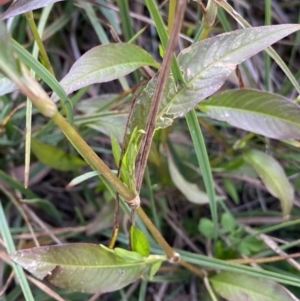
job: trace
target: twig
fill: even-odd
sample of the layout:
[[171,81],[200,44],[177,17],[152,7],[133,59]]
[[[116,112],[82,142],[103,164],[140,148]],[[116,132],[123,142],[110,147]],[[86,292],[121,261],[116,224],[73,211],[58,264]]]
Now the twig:
[[157,83],[152,102],[147,122],[145,131],[146,133],[143,138],[139,154],[137,161],[136,174],[137,191],[139,191],[141,186],[145,168],[146,166],[149,153],[153,136],[155,130],[155,126],[162,98],[163,93],[169,74],[174,51],[178,42],[178,39],[185,10],[186,4],[186,0],[179,0],[177,7],[177,11],[176,15],[175,22],[172,33],[166,52],[161,68],[158,78]]

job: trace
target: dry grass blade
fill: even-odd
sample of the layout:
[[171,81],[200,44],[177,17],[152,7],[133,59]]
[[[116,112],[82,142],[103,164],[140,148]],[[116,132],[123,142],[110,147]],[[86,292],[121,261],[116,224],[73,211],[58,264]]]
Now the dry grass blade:
[[[284,257],[286,258],[288,263],[292,266],[299,271],[300,271],[300,265],[297,261],[293,259],[294,257],[298,258],[299,257],[299,253],[290,255],[287,254],[279,248],[278,244],[269,236],[264,234],[259,234],[258,237],[271,249],[282,257]],[[247,226],[246,228],[245,226],[246,231],[252,234],[255,234],[255,231],[251,228]]]
[[29,280],[43,291],[54,300],[61,301],[66,301],[66,299],[65,299],[60,296],[55,292],[43,283],[40,281],[32,277],[27,275],[27,279]]
[[0,297],[1,299],[10,285],[13,279],[15,274],[14,271],[12,271],[9,276],[5,284],[0,290]]

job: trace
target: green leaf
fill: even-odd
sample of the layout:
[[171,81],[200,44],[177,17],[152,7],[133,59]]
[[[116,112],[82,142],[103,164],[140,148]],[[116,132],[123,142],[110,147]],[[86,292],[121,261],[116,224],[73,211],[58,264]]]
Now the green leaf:
[[[114,251],[116,255],[117,256],[122,259],[125,259],[131,262],[133,262],[142,261],[144,257],[141,254],[134,251],[130,251],[125,249],[120,248],[116,248],[112,251]],[[105,247],[106,248],[111,251],[112,249]],[[105,246],[101,246],[103,247]]]
[[201,218],[199,224],[198,228],[201,234],[203,234],[206,238],[210,239],[214,238],[214,227],[213,223],[210,219],[206,218]]
[[118,254],[114,251],[102,245],[89,244],[85,243],[78,243],[76,244],[67,244],[32,248],[32,249],[21,250],[11,254],[11,259],[26,269],[39,279],[46,279],[55,286],[68,289],[79,292],[90,293],[94,293],[99,292],[103,293],[117,290],[133,282],[140,277],[154,264],[165,259],[162,256],[152,255],[144,259],[140,254],[121,249],[118,249]]
[[141,140],[144,132],[143,131],[139,131],[136,129],[134,129],[127,144],[126,145],[126,151],[122,159],[121,174],[122,179],[125,184],[132,190],[136,190],[135,174],[135,170],[136,158],[137,157],[140,146]]
[[222,93],[202,102],[200,105],[200,109],[205,112],[211,117],[215,119],[228,122],[231,125],[235,127],[276,139],[300,139],[300,122],[299,118],[300,112],[300,106],[279,95],[255,90],[242,89],[244,90],[233,90]]
[[[282,25],[266,26],[242,29],[219,35],[209,39],[196,43],[185,49],[179,54],[178,59],[185,83],[181,85],[176,85],[173,76],[169,76],[162,98],[162,102],[156,125],[157,128],[163,128],[172,124],[174,118],[180,117],[195,107],[202,100],[216,92],[223,84],[231,73],[235,70],[236,66],[257,53],[291,33],[300,29],[300,25],[296,24],[286,24]],[[138,98],[130,128],[145,129],[145,117],[149,111],[150,106],[154,93],[158,75],[156,75],[147,85]]]
[[222,213],[221,219],[222,231],[223,229],[224,233],[233,233],[236,228],[236,222],[233,216],[229,213],[224,213],[223,215]]
[[161,266],[163,262],[164,261],[158,261],[158,262],[152,265],[149,272],[148,279],[151,280],[152,280],[152,279],[157,272]]
[[67,154],[62,150],[51,145],[46,144],[42,143],[36,139],[32,138],[31,148],[36,157],[43,163],[51,168],[56,169],[62,171],[71,171],[76,170],[81,167],[86,166],[86,162],[77,156]]
[[168,163],[170,175],[174,184],[186,198],[189,201],[195,204],[201,205],[209,203],[209,199],[206,193],[200,190],[198,186],[194,183],[191,183],[186,180],[181,174],[177,168],[170,153],[168,153]]
[[2,20],[16,16],[26,12],[44,7],[63,0],[18,0],[13,2],[9,8],[2,14],[1,18]]
[[[71,68],[69,72],[60,82],[67,94],[69,94],[76,90],[92,84],[110,81],[119,78],[128,74],[140,67],[149,65],[158,68],[159,64],[145,51],[141,48],[132,44],[123,44],[111,44],[98,46],[91,49],[78,59]],[[52,98],[57,99],[57,95],[53,95]]]
[[234,301],[240,301],[244,300],[251,301],[292,301],[293,299],[285,290],[284,288],[275,282],[250,276],[243,274],[228,272],[223,272],[211,278],[210,279],[213,288],[219,295],[227,300]]
[[237,192],[237,188],[230,179],[226,178],[223,178],[223,183],[226,190],[226,191],[233,200],[236,205],[239,205],[240,203],[240,201],[239,196]]
[[[154,94],[155,88],[157,83],[158,73],[148,82],[147,86],[141,91],[141,92],[137,99],[135,104],[133,108],[132,116],[129,122],[129,128],[131,132],[136,128],[144,130],[146,129],[146,124],[152,101]],[[163,109],[166,104],[167,100],[169,94],[176,94],[176,87],[174,79],[171,74],[167,80],[166,87],[163,93],[162,99],[161,110]],[[163,128],[168,126],[172,124],[173,120],[165,116],[162,118],[158,118],[156,124],[156,128]]]
[[145,234],[138,228],[134,226],[131,226],[130,230],[131,246],[132,250],[140,254],[145,257],[149,255],[150,253],[150,245],[148,240]]
[[251,254],[251,250],[249,245],[246,241],[242,240],[241,242],[237,244],[237,250],[242,254],[246,256],[250,256]]
[[178,116],[188,111],[205,98],[209,96],[219,89],[237,65],[288,35],[300,29],[300,25],[296,24],[282,24],[284,25],[265,26],[242,29],[219,35],[215,37],[196,43],[185,49],[178,55],[178,60],[183,73],[186,85],[176,93],[168,103],[168,104],[160,114],[161,117],[164,114],[171,114]]
[[116,137],[111,133],[110,135],[112,148],[113,156],[117,167],[119,167],[121,155],[122,150],[118,141]]
[[92,172],[87,172],[78,176],[74,178],[69,182],[67,186],[68,188],[73,187],[80,184],[81,183],[88,180],[89,179],[100,175],[100,172],[96,171],[90,171]]
[[294,196],[294,189],[286,176],[284,171],[279,162],[269,155],[263,152],[256,150],[251,150],[244,152],[244,160],[252,165],[268,190],[273,196],[279,199],[281,203],[282,211],[284,217],[288,217],[292,208],[293,204]]
[[262,251],[265,246],[264,242],[260,240],[255,237],[251,236],[247,236],[243,241],[247,244],[250,251],[254,253],[256,253]]

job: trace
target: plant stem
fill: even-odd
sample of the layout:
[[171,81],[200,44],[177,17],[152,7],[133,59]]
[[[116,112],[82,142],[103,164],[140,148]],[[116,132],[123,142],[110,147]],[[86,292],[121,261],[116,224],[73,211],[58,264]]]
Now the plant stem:
[[110,169],[98,156],[84,140],[58,111],[52,118],[52,119],[60,128],[79,153],[92,168],[93,169],[100,172],[106,179],[115,189],[126,202],[131,206],[136,199],[137,198],[136,194],[129,189]]
[[[271,71],[271,59],[269,55],[265,52],[264,53],[264,70],[265,72],[264,77],[265,87],[266,91],[272,91],[272,85],[270,73]],[[272,9],[272,5],[271,0],[266,0],[265,3],[265,25],[271,25],[272,16],[271,15]]]
[[205,273],[204,272],[193,265],[181,259],[180,258],[179,264],[192,272],[201,278],[204,278],[205,277]]
[[[79,153],[91,167],[93,169],[100,172],[103,176],[114,188],[127,203],[130,206],[139,205],[139,196],[128,188],[109,168],[98,156],[63,116],[58,111],[55,104],[50,99],[47,94],[42,88],[28,73],[27,69],[21,65],[24,75],[22,79],[18,77],[15,73],[3,68],[5,73],[11,77],[19,87],[22,92],[29,98],[30,98],[33,104],[44,116],[49,118],[61,129],[72,144]],[[180,257],[167,242],[143,210],[142,208],[137,206],[136,212],[142,221],[152,234],[158,243],[164,251],[171,262],[178,262]],[[201,273],[201,271],[195,267],[184,261],[180,263],[197,274]],[[170,45],[169,54],[174,47],[175,46]],[[169,56],[167,65],[170,65],[170,54]],[[177,27],[177,36],[180,30]],[[181,5],[185,2],[181,1]],[[166,70],[168,70],[169,66],[167,66]]]
[[214,25],[217,14],[218,7],[217,6],[212,0],[209,0],[205,9],[203,12],[203,14],[202,23],[204,27],[202,33],[201,31],[201,36],[200,40],[204,40],[204,39],[208,38],[209,35]]
[[127,203],[129,206],[136,207],[136,212],[167,255],[168,258],[174,262],[180,257],[165,240],[152,222],[145,213],[142,208],[138,206],[140,202],[139,197],[124,184],[109,168],[98,156],[77,132],[58,111],[55,104],[50,99],[47,94],[37,82],[29,75],[27,70],[23,67],[24,76],[23,81],[17,78],[16,82],[23,93],[30,98],[35,107],[46,117],[48,117],[61,129],[72,144],[79,153],[91,167],[93,169],[100,172],[103,176],[114,188]]
[[204,277],[204,284],[210,296],[212,301],[218,301],[218,300],[213,290],[210,285],[209,280],[207,277]]
[[[151,15],[151,16],[155,23],[160,40],[162,44],[163,49],[166,51],[168,44],[169,41],[169,37],[162,18],[155,0],[145,0],[146,5]],[[171,68],[173,76],[176,82],[184,82],[183,76],[181,71],[177,60],[175,56],[172,61]],[[170,5],[174,3],[175,2],[171,2]]]
[[150,150],[151,144],[155,130],[155,126],[163,94],[170,72],[170,68],[172,61],[176,61],[174,55],[174,51],[177,45],[182,22],[186,5],[186,0],[180,0],[177,5],[176,22],[174,26],[170,40],[168,44],[164,59],[159,73],[151,105],[149,112],[145,130],[145,135],[143,136],[137,160],[139,163],[136,167],[136,183],[137,191],[140,191],[140,189],[148,157]]
[[[168,43],[168,34],[166,30],[162,19],[159,12],[156,2],[153,0],[144,0],[151,15],[154,20],[164,50],[166,50]],[[174,79],[178,82],[184,82],[183,76],[180,69],[177,59],[173,57],[171,68]],[[201,270],[190,264],[180,259],[179,263],[186,268],[192,272],[203,278],[203,274]],[[170,1],[169,9],[174,9],[175,1]],[[157,239],[158,235],[153,233],[147,224],[147,228],[152,232],[153,236]],[[173,249],[168,251],[167,255],[170,259],[169,254],[171,255],[171,250],[175,254]],[[153,225],[156,231],[158,231],[154,225]],[[163,249],[166,251],[166,245]],[[162,246],[162,242],[158,243]],[[172,23],[172,21],[169,20],[169,23]],[[158,232],[159,236],[162,235]],[[165,241],[163,237],[161,238]],[[167,246],[169,249],[169,244]],[[179,5],[179,3],[176,4]]]
[[[105,178],[116,190],[125,200],[130,206],[133,200],[140,197],[137,196],[130,190],[124,184],[109,168],[97,155],[83,139],[58,111],[52,118],[52,119],[61,129],[73,145],[89,165],[95,170],[100,171]],[[172,259],[176,257],[176,254],[170,245],[166,241],[160,233],[152,222],[145,213],[141,207],[136,208],[136,212],[146,226],[152,234],[158,243],[162,248],[165,252],[168,258]]]
[[178,256],[171,246],[169,245],[161,234],[155,226],[141,207],[138,207],[136,210],[137,215],[138,215],[151,233],[157,242],[164,251],[166,254],[168,259],[175,261],[176,261],[176,257]]
[[77,132],[59,112],[55,104],[39,84],[30,75],[25,67],[21,65],[24,76],[22,80],[18,79],[16,83],[21,91],[29,98],[30,98],[34,106],[46,117],[50,118],[57,125],[58,125],[75,148],[79,153],[91,167],[93,169],[100,172],[106,179],[123,198],[127,202],[129,206],[138,207],[140,202],[139,197],[124,184],[97,155]]
[[30,11],[26,13],[26,18],[28,22],[34,37],[38,45],[42,60],[47,70],[55,77],[54,72],[52,67],[48,56],[41,38],[38,31],[36,24],[34,20],[32,11]]

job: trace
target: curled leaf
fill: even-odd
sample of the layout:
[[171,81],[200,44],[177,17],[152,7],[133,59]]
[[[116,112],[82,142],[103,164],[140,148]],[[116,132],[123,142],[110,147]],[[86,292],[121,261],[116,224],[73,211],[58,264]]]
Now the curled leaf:
[[249,150],[244,153],[244,157],[245,161],[252,165],[255,170],[262,180],[265,185],[267,189],[272,195],[280,200],[282,209],[283,217],[288,217],[292,208],[293,204],[294,196],[294,189],[287,177],[282,167],[277,160],[276,160],[271,156],[263,152],[256,150]]

